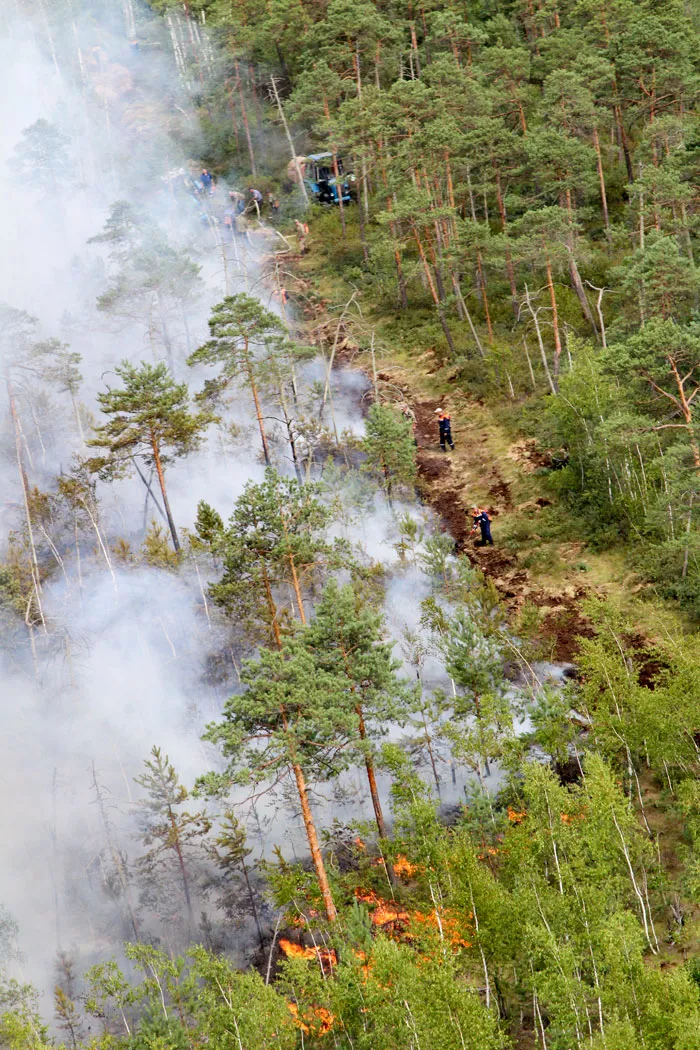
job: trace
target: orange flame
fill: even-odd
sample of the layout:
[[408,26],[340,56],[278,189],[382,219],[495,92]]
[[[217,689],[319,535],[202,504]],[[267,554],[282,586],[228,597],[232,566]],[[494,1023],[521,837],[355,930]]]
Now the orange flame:
[[381,898],[372,890],[363,890],[359,888],[355,890],[355,896],[357,900],[369,904],[376,904],[381,903]]
[[560,819],[563,824],[569,825],[573,824],[575,820],[585,820],[585,813],[583,812],[573,814],[560,813]]
[[325,964],[332,966],[337,965],[336,951],[323,948],[302,946],[285,938],[280,938],[278,943],[280,948],[287,958],[297,958],[307,960],[318,960],[322,966]]
[[404,855],[399,854],[396,860],[392,865],[394,873],[397,877],[409,879],[418,870],[416,865],[411,864]]
[[[471,947],[471,942],[465,939],[465,918],[450,910],[442,908],[428,913],[417,911],[410,912],[393,903],[378,897],[374,891],[364,891],[356,888],[355,897],[375,907],[371,915],[372,926],[404,941],[414,941],[416,936],[405,928],[411,920],[418,925],[429,926],[442,933],[442,937],[455,950],[461,947]],[[466,916],[466,922],[469,927],[473,916],[471,912]],[[394,930],[383,929],[394,925]]]
[[509,821],[514,824],[520,824],[525,819],[526,815],[526,811],[517,811],[510,807],[508,807],[507,812],[507,816]]
[[471,948],[471,943],[463,938],[458,918],[452,911],[440,908],[437,912],[433,911],[425,914],[417,911],[412,916],[414,922],[431,927],[438,931],[442,930],[442,935],[455,951],[459,947]]
[[297,1003],[287,1002],[287,1007],[294,1020],[297,1027],[307,1035],[313,1030],[315,1034],[322,1035],[331,1030],[335,1022],[335,1018],[325,1007],[316,1007],[300,1016]]
[[364,978],[368,978],[371,966],[364,951],[357,949],[351,949],[353,955],[361,964],[360,968]]
[[313,947],[309,948],[299,945],[284,938],[280,938],[278,943],[283,953],[289,958],[315,959],[316,951]]
[[383,926],[395,922],[405,922],[409,920],[409,914],[408,912],[386,902],[381,902],[372,914],[372,923],[376,926]]

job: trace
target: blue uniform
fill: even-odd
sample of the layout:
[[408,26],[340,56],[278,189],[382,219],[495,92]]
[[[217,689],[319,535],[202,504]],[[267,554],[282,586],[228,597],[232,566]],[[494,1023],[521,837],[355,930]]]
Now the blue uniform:
[[481,533],[481,541],[482,545],[493,545],[493,541],[491,533],[491,520],[488,514],[485,510],[479,510],[477,514],[472,514],[474,530],[479,526]]
[[449,444],[450,448],[454,450],[454,444],[451,432],[451,421],[450,416],[444,413],[438,417],[439,429],[439,437],[440,445],[443,451],[446,451],[446,444]]

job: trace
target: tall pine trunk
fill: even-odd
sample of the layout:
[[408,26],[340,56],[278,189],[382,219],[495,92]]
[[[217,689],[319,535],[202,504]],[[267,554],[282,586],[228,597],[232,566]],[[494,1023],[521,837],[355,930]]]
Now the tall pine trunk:
[[[398,238],[396,226],[392,221],[388,225],[392,240],[392,245],[397,274],[397,279],[400,307],[404,310],[408,309],[408,299],[400,252],[398,246]],[[381,178],[386,192],[387,212],[393,212],[393,200],[389,188],[385,161],[381,137],[378,141],[378,148]]]
[[248,352],[246,349],[246,363],[245,368],[248,381],[254,401],[256,416],[258,423],[265,463],[269,467],[271,463],[267,438],[257,386],[253,372],[252,365],[249,359]]
[[337,917],[337,912],[332,895],[319,843],[304,777],[301,767],[298,763],[293,763],[292,767],[299,796],[306,833],[311,855],[324,904],[325,911],[329,922],[334,922]]
[[244,95],[239,71],[238,62],[235,62],[236,78],[236,84],[238,89],[241,113],[248,149],[252,176],[257,177],[256,163],[245,103]]
[[488,297],[483,269],[481,253],[477,248],[476,253],[477,272],[479,276],[479,280],[482,297],[482,301],[489,339],[489,343],[493,344],[494,340],[494,334],[491,321]]
[[572,287],[579,300],[584,317],[590,325],[597,339],[598,335],[598,329],[580,275],[576,261],[575,254],[574,211],[574,206],[570,189],[567,188],[564,199],[569,221],[569,227],[567,235],[567,245],[569,253],[569,270]]
[[180,871],[190,926],[193,924],[193,912],[189,882],[189,878],[185,863],[179,831],[175,815],[169,807],[168,813],[172,834],[172,847],[176,854]]
[[[506,268],[511,294],[512,309],[515,317],[517,318],[519,309],[514,267],[510,249],[506,247],[505,252]],[[507,237],[507,221],[504,197],[502,191],[500,172],[494,162],[494,170],[497,202],[499,213],[502,233]]]
[[[41,599],[41,581],[34,536],[30,500],[30,493],[28,480],[22,456],[21,431],[13,392],[9,378],[6,378],[6,383],[11,415],[13,424],[17,465],[22,488],[26,524],[31,553],[31,573],[36,605],[42,625],[46,631],[46,628]],[[30,626],[29,613],[31,606],[31,600],[25,618],[28,627]],[[30,636],[33,644],[33,636],[30,628]]]
[[601,202],[603,213],[606,238],[610,240],[610,227],[606,188],[605,179],[602,162],[602,157],[598,131],[597,127],[594,127],[592,134],[594,147],[596,154],[597,168],[600,187]]
[[[387,838],[386,830],[376,778],[374,764],[370,755],[367,752],[364,757],[364,761],[367,775],[370,793],[378,831],[381,838]],[[364,744],[367,738],[362,706],[359,702],[355,708],[358,719],[358,728],[360,737]]]
[[[557,303],[553,280],[551,261],[548,255],[545,255],[546,263],[546,267],[547,285],[549,293],[552,312],[552,323],[554,336],[555,350],[554,373],[555,377],[559,375],[560,369],[560,361],[562,349],[560,334]],[[546,253],[546,248],[544,245],[543,249]]]
[[[322,895],[327,918],[331,922],[335,921],[337,914],[329,884],[308,795],[303,769],[296,759],[293,738],[289,737],[290,743],[290,764],[295,780],[310,852],[320,890]],[[277,612],[268,575],[263,562],[261,561],[262,573],[267,602],[272,620],[272,627],[276,645],[278,649],[282,648],[281,636],[277,619]],[[289,728],[287,714],[283,705],[280,709],[284,729],[287,734]]]
[[445,336],[452,355],[454,356],[455,350],[451,332],[446,321],[441,301],[436,288],[435,282],[428,263],[424,248],[415,225],[412,224],[412,228],[425,273],[426,278],[438,315]]
[[154,461],[161,491],[165,511],[172,538],[174,548],[176,552],[180,552],[180,543],[171,510],[168,497],[158,443],[155,435],[151,434],[151,446],[153,453]]

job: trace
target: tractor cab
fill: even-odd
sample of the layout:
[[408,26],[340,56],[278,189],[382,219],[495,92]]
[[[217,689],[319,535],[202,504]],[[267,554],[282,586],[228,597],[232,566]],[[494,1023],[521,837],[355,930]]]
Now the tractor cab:
[[334,171],[332,151],[308,156],[304,160],[304,181],[311,194],[322,204],[339,204],[339,193],[342,193],[342,199],[344,203],[352,200],[350,189],[350,183],[354,180],[354,176],[346,174],[341,157],[337,157],[337,162],[340,179],[340,188],[336,183]]

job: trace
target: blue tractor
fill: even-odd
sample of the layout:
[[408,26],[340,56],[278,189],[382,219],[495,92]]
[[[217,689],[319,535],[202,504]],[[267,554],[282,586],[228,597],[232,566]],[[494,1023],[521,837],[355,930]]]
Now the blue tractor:
[[304,158],[304,181],[308,189],[318,202],[322,204],[338,204],[340,192],[344,203],[352,201],[351,184],[354,180],[354,175],[346,175],[341,157],[337,157],[337,162],[340,179],[340,188],[337,183],[334,172],[332,151],[308,156]]

